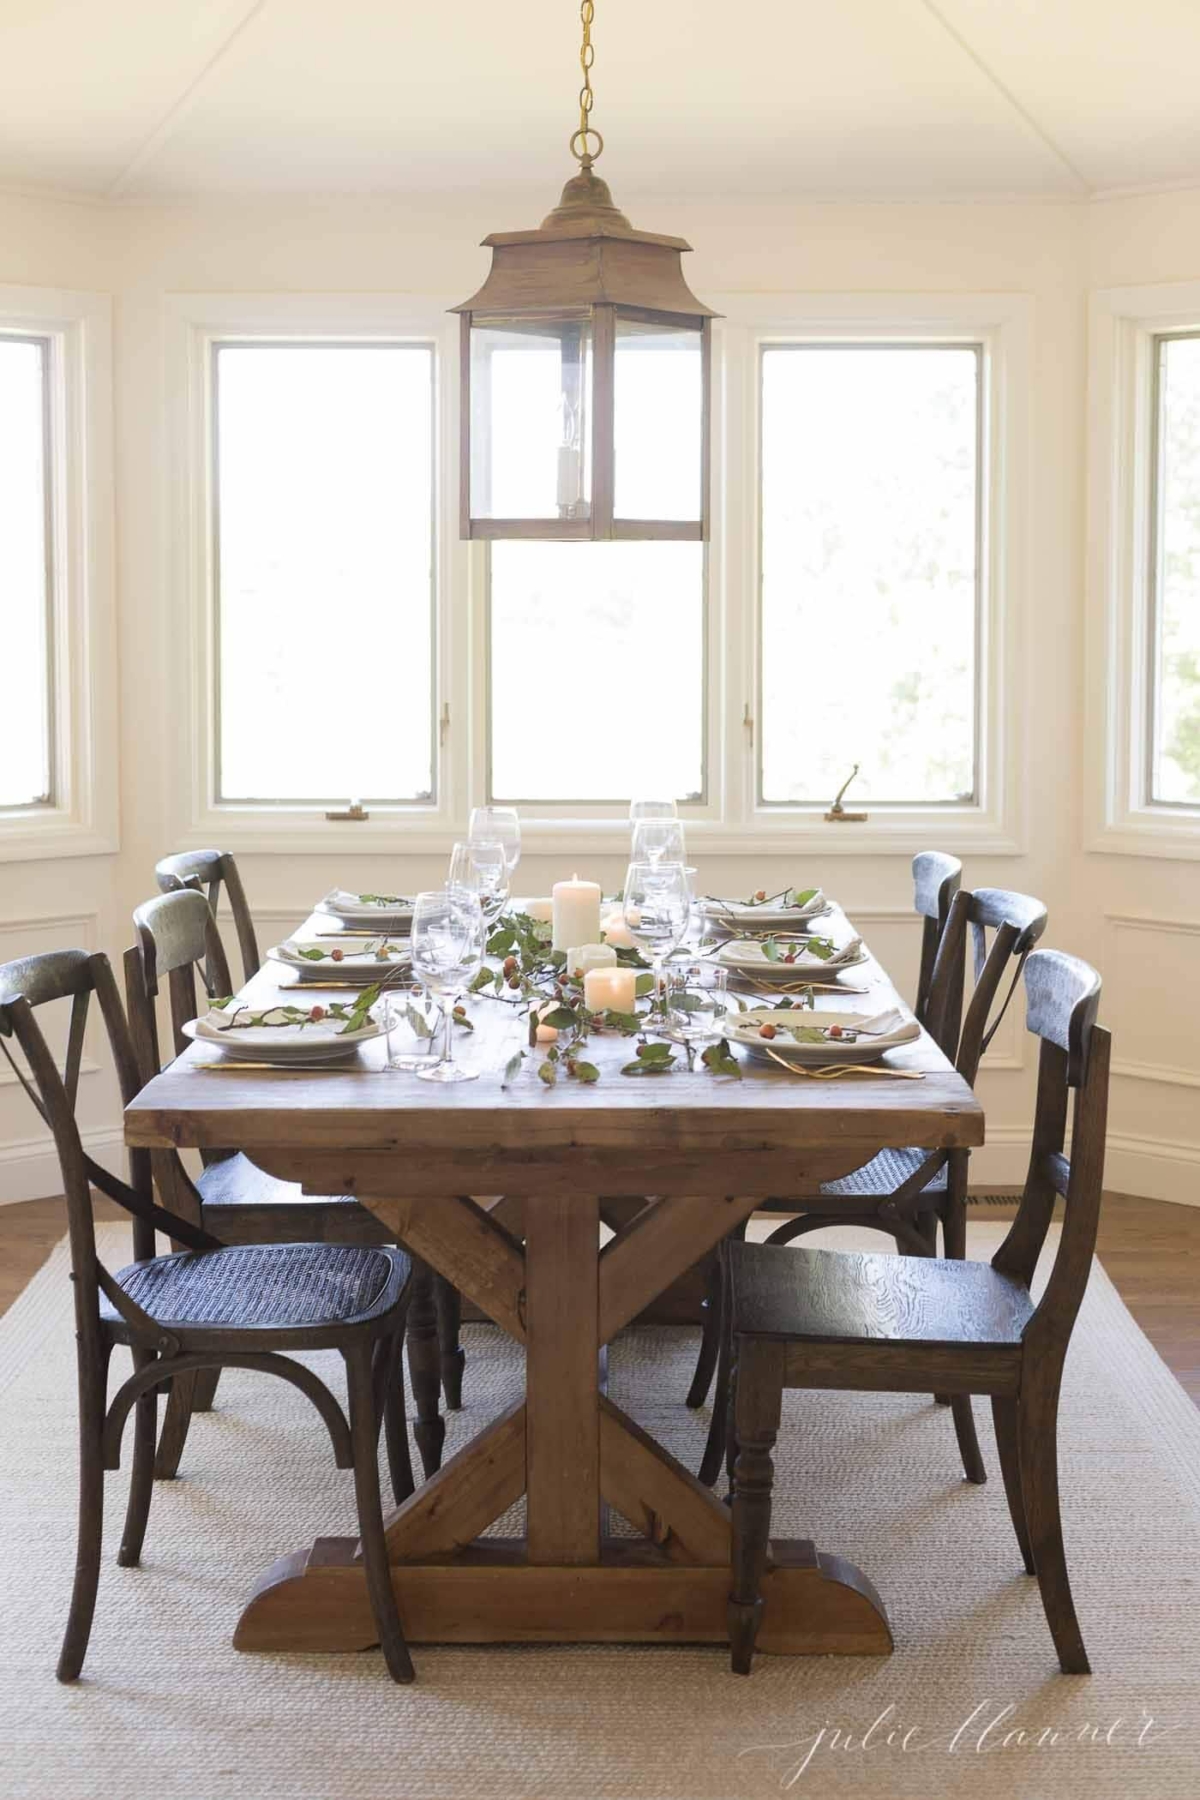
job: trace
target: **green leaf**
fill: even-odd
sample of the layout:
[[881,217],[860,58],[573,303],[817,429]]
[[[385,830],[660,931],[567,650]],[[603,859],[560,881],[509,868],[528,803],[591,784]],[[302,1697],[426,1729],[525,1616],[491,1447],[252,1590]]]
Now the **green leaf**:
[[624,1035],[634,1035],[642,1028],[642,1020],[638,1014],[610,1010],[604,1014],[606,1025],[614,1027]]
[[434,1028],[425,1014],[410,1002],[405,1007],[405,1018],[415,1036],[423,1040],[428,1040],[433,1036]]
[[618,966],[639,969],[646,969],[651,966],[649,962],[635,946],[615,946],[617,955]]
[[649,1064],[669,1064],[674,1061],[675,1053],[669,1044],[658,1042],[652,1042],[639,1045],[637,1055],[639,1059]]
[[674,1009],[687,1013],[693,1013],[703,1010],[706,1002],[698,996],[684,992],[680,992],[672,997],[671,1004]]
[[517,942],[516,932],[509,926],[504,926],[495,931],[488,940],[486,946],[487,954],[495,956],[505,956],[513,950]]
[[470,984],[468,991],[473,993],[480,992],[483,988],[494,984],[494,972],[487,969],[480,969]]
[[565,966],[567,959],[567,953],[562,950],[552,950],[549,955],[549,960],[555,969],[559,969]]
[[541,1022],[557,1029],[570,1029],[579,1023],[578,1015],[571,1007],[559,1005],[542,1015]]
[[592,1084],[599,1080],[601,1071],[593,1064],[586,1061],[576,1061],[572,1071],[574,1078],[586,1084]]
[[501,1087],[506,1087],[520,1071],[524,1060],[524,1051],[518,1051],[507,1061],[501,1083]]
[[637,1076],[665,1075],[671,1073],[672,1062],[657,1062],[651,1063],[639,1060],[625,1065],[621,1070],[622,1074]]
[[818,890],[814,887],[802,890],[793,890],[789,898],[788,904],[798,908],[805,906],[814,899]]
[[557,1068],[555,1062],[548,1059],[538,1065],[538,1075],[540,1080],[549,1087],[553,1087],[557,1080]]
[[783,954],[779,944],[774,936],[768,936],[762,943],[763,958],[772,963],[776,963],[782,960]]
[[653,974],[641,974],[635,977],[635,996],[641,998],[650,995],[654,990],[654,979]]
[[319,947],[304,948],[296,947],[295,954],[303,959],[311,961],[323,961],[329,953]]
[[742,1067],[733,1055],[728,1040],[722,1038],[718,1043],[708,1046],[704,1051],[701,1059],[704,1066],[712,1073],[731,1076],[737,1079],[742,1079]]
[[835,947],[831,939],[814,936],[809,938],[806,947],[809,953],[822,961],[827,961],[834,953]]

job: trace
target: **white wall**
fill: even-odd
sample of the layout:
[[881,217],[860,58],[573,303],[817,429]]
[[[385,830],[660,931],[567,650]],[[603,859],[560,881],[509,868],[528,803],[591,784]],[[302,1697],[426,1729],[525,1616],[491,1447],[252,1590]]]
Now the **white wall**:
[[[1020,653],[1027,725],[1025,832],[1021,855],[968,860],[967,881],[1040,893],[1051,909],[1050,942],[1093,956],[1110,979],[1105,1017],[1122,1044],[1142,1045],[1151,1026],[1145,970],[1167,955],[1200,974],[1200,939],[1157,924],[1144,943],[1108,915],[1138,912],[1200,926],[1200,866],[1084,855],[1080,817],[1081,767],[1086,289],[1091,285],[1200,275],[1199,194],[1105,204],[639,206],[635,223],[685,234],[697,247],[688,269],[696,292],[1020,292],[1034,299],[1030,593],[1024,597],[1029,636]],[[158,773],[175,719],[160,698],[174,613],[166,544],[163,295],[174,291],[363,291],[466,295],[486,266],[477,242],[488,230],[537,221],[548,198],[536,193],[482,208],[351,201],[92,208],[0,199],[0,281],[111,288],[115,302],[117,530],[121,648],[122,846],[120,857],[0,867],[0,957],[42,946],[66,928],[37,920],[87,915],[96,942],[115,954],[125,946],[129,908],[151,890],[153,861],[171,847],[180,822]],[[817,855],[800,870],[781,857],[777,871],[715,857],[704,865],[707,886],[818,880],[861,917],[880,956],[911,989],[917,951],[906,857]],[[1114,1088],[1112,1185],[1187,1200],[1200,1164],[1200,1125],[1188,1124],[1188,1087],[1122,1076]],[[1033,1085],[1033,1058],[1016,1018],[998,1040],[982,1083],[991,1146],[977,1157],[977,1180],[1019,1177]],[[380,858],[247,856],[243,875],[267,940],[333,881],[381,883]],[[54,1188],[45,1162],[17,1143],[33,1130],[15,1095],[0,1083],[0,1199]],[[103,1076],[89,1076],[89,1124],[116,1123]],[[532,856],[522,868],[521,886],[542,892],[561,869]],[[412,860],[404,885],[434,877],[432,862]],[[616,883],[616,860],[595,873]]]

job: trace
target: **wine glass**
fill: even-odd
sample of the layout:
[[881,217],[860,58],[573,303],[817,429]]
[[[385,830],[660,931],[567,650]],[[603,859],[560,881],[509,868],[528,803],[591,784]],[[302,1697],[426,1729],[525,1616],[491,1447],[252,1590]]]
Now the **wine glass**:
[[485,924],[490,930],[502,912],[509,896],[509,876],[504,845],[498,840],[472,840],[465,843],[459,842],[453,846],[447,882],[447,887],[460,887],[478,895]]
[[686,863],[684,832],[682,824],[675,818],[654,817],[640,820],[634,825],[631,861],[655,864],[671,862]]
[[662,994],[664,959],[678,947],[686,933],[691,915],[691,895],[685,868],[681,861],[651,863],[650,861],[631,862],[626,876],[623,893],[624,921],[635,943],[651,957],[654,974],[654,1002],[652,1013],[656,1026],[669,1026]]
[[504,846],[506,867],[510,878],[515,872],[521,855],[521,836],[518,812],[515,808],[495,806],[475,807],[470,814],[468,836],[469,841],[498,842]]
[[471,980],[482,965],[484,929],[482,909],[478,894],[462,887],[449,887],[417,895],[412,920],[410,953],[414,972],[441,1002],[443,1015],[443,1051],[437,1064],[417,1070],[418,1078],[446,1083],[474,1079],[477,1072],[464,1069],[454,1063],[452,1011],[454,993]]
[[630,802],[629,817],[631,824],[635,825],[643,819],[674,819],[678,814],[675,800],[635,799]]

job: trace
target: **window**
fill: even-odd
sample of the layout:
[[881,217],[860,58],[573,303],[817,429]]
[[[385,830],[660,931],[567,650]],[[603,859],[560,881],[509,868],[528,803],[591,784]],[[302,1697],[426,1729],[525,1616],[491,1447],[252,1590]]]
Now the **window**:
[[0,333],[0,601],[3,610],[6,666],[10,674],[0,712],[0,810],[51,807],[55,796],[53,697],[54,692],[51,564],[52,478],[49,433],[49,338]]
[[697,802],[704,797],[705,660],[704,551],[700,543],[639,541],[581,544],[500,540],[489,545],[489,692],[490,797],[504,802],[623,805],[637,793],[665,794]]
[[[982,514],[981,425],[984,356],[981,344],[821,342],[769,343],[761,352],[760,804],[827,804],[856,762],[861,767],[852,798],[871,807],[975,803],[979,790],[977,739]],[[854,667],[852,688],[841,678],[848,661]]]
[[1146,662],[1150,685],[1147,708],[1150,731],[1148,802],[1172,806],[1200,806],[1200,332],[1157,335],[1153,345],[1153,393],[1151,493],[1150,652]]
[[216,675],[215,792],[217,802],[303,808],[359,798],[378,806],[430,801],[434,795],[435,351],[432,343],[225,341],[213,345],[215,668]]

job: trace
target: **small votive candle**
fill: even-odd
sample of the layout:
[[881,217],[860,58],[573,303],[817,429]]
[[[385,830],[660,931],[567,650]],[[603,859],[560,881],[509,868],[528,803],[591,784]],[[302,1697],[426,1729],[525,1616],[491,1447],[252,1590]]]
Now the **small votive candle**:
[[584,976],[584,1004],[589,1011],[598,1012],[610,1010],[627,1013],[633,1012],[636,998],[636,970],[617,967],[603,967],[590,970]]
[[571,881],[557,882],[552,889],[553,914],[552,949],[565,951],[573,944],[590,944],[599,941],[601,889],[595,882],[581,881],[576,874]]
[[617,954],[615,949],[605,944],[596,943],[572,948],[568,950],[565,971],[569,977],[582,979],[591,969],[613,967],[617,962]]
[[605,916],[601,923],[601,935],[606,944],[622,948],[635,948],[634,939],[625,920],[623,912],[618,909]]
[[527,916],[540,923],[551,923],[553,918],[553,902],[550,897],[528,898],[518,903],[516,910],[523,911]]
[[557,1028],[542,1022],[546,1014],[554,1010],[558,1003],[553,1002],[538,1009],[538,1017],[539,1021],[536,1028],[536,1041],[540,1044],[551,1044],[556,1042],[559,1034]]

